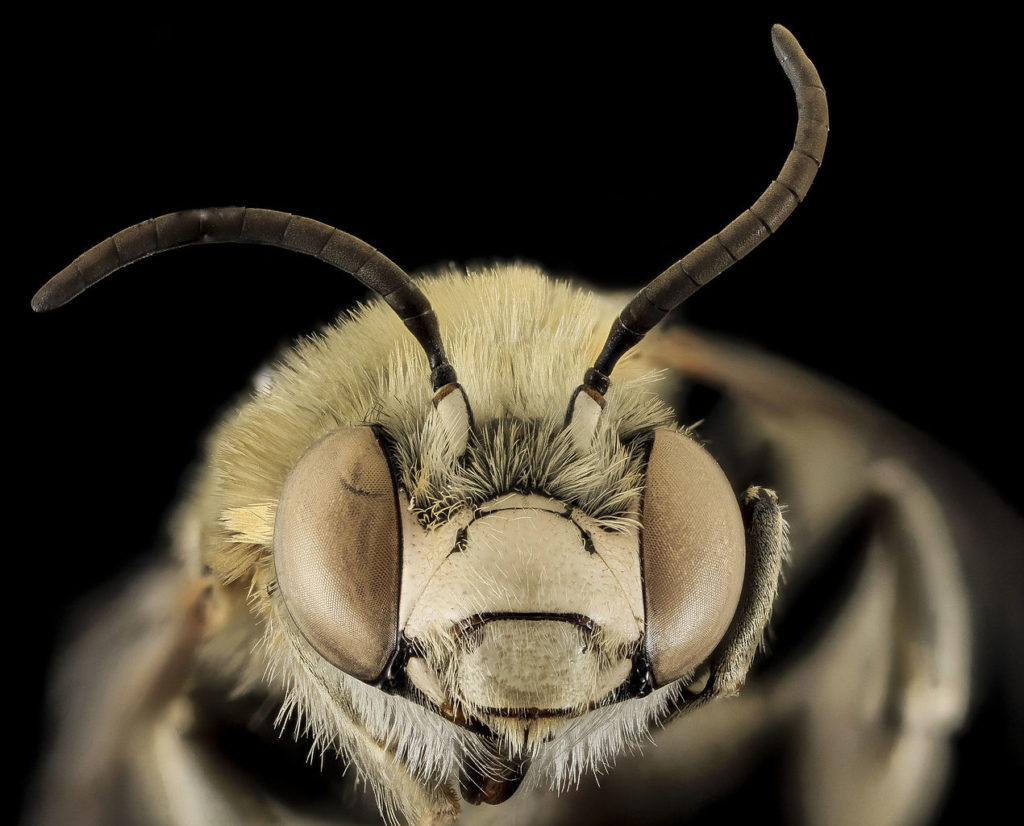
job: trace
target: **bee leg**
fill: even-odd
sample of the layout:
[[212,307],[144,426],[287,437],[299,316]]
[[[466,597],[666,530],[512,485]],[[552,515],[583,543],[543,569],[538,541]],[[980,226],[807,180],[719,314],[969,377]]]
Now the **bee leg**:
[[967,599],[955,541],[942,505],[923,480],[898,461],[885,461],[872,468],[872,484],[862,512],[869,528],[865,559],[855,591],[819,645],[774,691],[780,700],[797,706],[799,741],[794,792],[805,823],[870,823],[888,826],[925,820],[941,789],[951,760],[951,738],[966,717],[971,676],[970,627]]
[[383,811],[399,811],[411,826],[450,826],[455,823],[461,812],[458,794],[452,786],[441,777],[430,783],[416,778],[389,746],[374,739],[353,714],[340,726],[346,730],[351,759],[366,771],[371,780],[378,803]]
[[[123,593],[104,598],[101,610],[83,625],[83,630],[60,659],[55,680],[54,706],[61,711],[57,736],[44,765],[38,787],[41,793],[28,823],[77,823],[85,826],[132,821],[126,790],[146,791],[156,734],[185,709],[181,697],[194,670],[197,648],[218,618],[214,587],[207,578],[188,578],[173,570],[153,570],[133,581]],[[143,795],[133,799],[132,805],[164,806]]]
[[787,526],[775,492],[767,488],[752,485],[739,499],[746,532],[746,572],[742,594],[732,624],[712,658],[711,676],[699,699],[703,701],[715,696],[728,696],[737,693],[742,685],[769,621],[777,592],[782,565],[788,554]]

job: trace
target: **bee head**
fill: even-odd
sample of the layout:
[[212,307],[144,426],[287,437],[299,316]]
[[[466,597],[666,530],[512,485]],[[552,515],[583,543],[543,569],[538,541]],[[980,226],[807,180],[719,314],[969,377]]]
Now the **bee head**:
[[[464,452],[449,448],[446,475],[430,464],[433,488],[416,480],[427,469],[404,464],[394,435],[367,425],[337,428],[309,447],[288,475],[276,512],[273,543],[275,569],[283,603],[300,634],[327,662],[358,679],[416,699],[449,719],[499,732],[520,743],[528,730],[556,728],[560,721],[698,674],[726,632],[735,611],[743,581],[745,550],[742,521],[729,483],[710,455],[688,434],[666,424],[622,438],[608,431],[582,450],[571,427],[515,419],[487,421],[467,436],[448,431],[441,441],[468,444]],[[420,489],[418,503],[408,492]]]

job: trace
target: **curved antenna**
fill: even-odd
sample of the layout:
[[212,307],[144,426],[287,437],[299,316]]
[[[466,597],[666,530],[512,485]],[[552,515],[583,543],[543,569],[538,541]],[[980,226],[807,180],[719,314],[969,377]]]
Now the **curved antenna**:
[[601,353],[594,365],[585,374],[584,385],[602,395],[608,391],[609,375],[620,357],[639,342],[662,318],[700,288],[748,253],[775,231],[805,197],[821,163],[829,128],[826,97],[817,71],[792,34],[777,23],[771,30],[774,51],[794,90],[798,109],[798,120],[793,148],[779,174],[753,205],[727,226],[663,272],[642,289],[624,308],[614,323]]
[[35,311],[48,311],[61,306],[118,269],[159,252],[202,243],[249,243],[280,247],[309,255],[351,275],[383,298],[402,320],[426,352],[431,370],[431,381],[434,391],[457,382],[455,370],[447,360],[435,315],[425,295],[406,273],[380,252],[354,236],[315,220],[278,211],[237,207],[177,211],[123,229],[85,252],[46,283],[33,297],[32,306]]

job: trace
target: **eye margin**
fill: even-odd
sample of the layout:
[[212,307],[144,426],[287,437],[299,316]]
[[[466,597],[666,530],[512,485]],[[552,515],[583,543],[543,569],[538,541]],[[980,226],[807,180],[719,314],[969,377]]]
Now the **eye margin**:
[[[324,660],[360,681],[383,687],[395,685],[404,660],[398,615],[404,547],[397,480],[386,431],[378,425],[365,424],[336,428],[315,441],[294,464],[282,489],[275,526],[273,545],[275,572],[283,604],[297,631]],[[332,527],[336,512],[365,495],[391,502],[387,508],[382,500],[369,507],[382,507],[374,521],[386,521],[390,512],[390,524],[374,526],[370,542],[362,542],[343,526]],[[370,459],[377,491],[359,487],[344,475],[344,470],[364,459]],[[313,524],[306,513],[310,496],[325,504]],[[295,516],[306,516],[298,537],[285,537]],[[384,569],[381,575],[369,577],[371,593],[367,593],[367,577],[352,578],[353,571],[363,572]],[[352,559],[351,551],[370,550],[370,565]],[[295,485],[305,481],[306,498],[293,499]],[[339,613],[354,617],[356,622],[340,627],[337,622]],[[327,575],[327,586],[318,588],[316,570]],[[295,548],[311,537],[318,548]],[[334,484],[323,480],[333,472],[339,477]],[[329,444],[338,440],[355,439],[355,443]],[[335,533],[322,543],[324,529]],[[314,604],[317,589],[322,605]],[[300,480],[296,474],[314,478]]]
[[[671,683],[692,671],[714,654],[727,634],[738,609],[745,579],[746,557],[746,533],[738,501],[724,472],[709,452],[688,434],[670,427],[659,427],[642,436],[646,453],[643,495],[641,499],[640,562],[645,621],[644,638],[634,658],[634,666],[625,688],[633,696],[641,696]],[[649,520],[652,489],[651,469],[655,448],[666,444],[678,454],[680,446],[691,465],[685,472],[698,471],[710,485],[711,494],[705,498],[718,509],[720,517],[727,523],[723,545],[726,567],[723,587],[718,588],[719,610],[711,610],[712,628],[697,637],[697,647],[692,639],[665,635],[663,625],[679,625],[678,616],[665,618],[663,608],[672,607],[670,614],[678,614],[677,596],[665,593],[665,584],[654,585],[665,571],[665,559],[655,560],[655,555],[678,557],[686,548],[680,544],[661,542],[659,548],[652,548],[653,520]],[[674,491],[670,497],[658,496],[658,507],[666,506],[672,498],[684,496],[685,486],[677,486],[678,478],[663,479],[657,488]],[[658,462],[670,458],[668,449],[658,453]],[[707,550],[699,547],[695,550],[708,557]]]

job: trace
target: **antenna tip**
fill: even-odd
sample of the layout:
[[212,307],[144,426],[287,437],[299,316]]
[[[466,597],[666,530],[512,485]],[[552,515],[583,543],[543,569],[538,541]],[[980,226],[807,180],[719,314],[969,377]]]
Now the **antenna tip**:
[[774,24],[771,29],[771,33],[773,48],[780,63],[784,63],[789,60],[792,54],[800,49],[798,42],[792,33],[785,27],[780,24]]
[[35,293],[31,301],[32,310],[36,312],[45,312],[53,309],[59,305],[52,301],[48,291],[43,287]]
[[80,290],[69,289],[69,285],[60,278],[60,274],[47,282],[36,292],[31,301],[31,307],[36,312],[47,312],[61,307],[77,295]]

